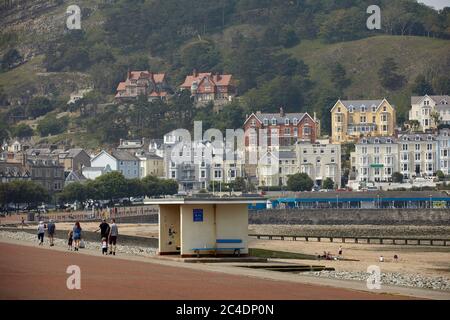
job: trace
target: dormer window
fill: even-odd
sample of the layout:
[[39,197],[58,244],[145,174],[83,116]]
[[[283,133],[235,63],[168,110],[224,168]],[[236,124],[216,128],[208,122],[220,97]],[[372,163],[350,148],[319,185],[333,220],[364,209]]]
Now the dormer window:
[[416,136],[415,139],[416,141],[420,141],[420,136]]
[[363,138],[365,139],[362,139],[362,143],[365,144],[367,144],[367,139]]
[[366,112],[366,107],[367,106],[363,105],[361,107],[361,112]]
[[381,141],[377,138],[377,140],[376,138],[374,142],[376,143],[374,144],[379,144],[380,142]]
[[272,118],[271,121],[272,125],[276,125],[277,123],[277,122],[276,118]]
[[285,121],[285,125],[289,125],[289,118],[286,118]]
[[408,139],[407,135],[406,137],[405,135],[403,138],[404,141],[407,141]]
[[392,139],[389,138],[385,141],[390,144],[392,143]]
[[433,137],[430,135],[429,134],[427,138],[429,141],[433,140]]
[[372,105],[372,112],[376,112],[376,106],[374,105]]
[[267,126],[269,124],[269,120],[266,118],[264,118],[263,122],[265,123],[263,124]]
[[297,118],[293,118],[293,125],[297,125],[298,123],[298,119]]
[[349,107],[349,112],[352,113],[354,112],[354,108],[351,104]]
[[445,99],[441,101],[442,106],[443,105],[447,105],[448,103]]

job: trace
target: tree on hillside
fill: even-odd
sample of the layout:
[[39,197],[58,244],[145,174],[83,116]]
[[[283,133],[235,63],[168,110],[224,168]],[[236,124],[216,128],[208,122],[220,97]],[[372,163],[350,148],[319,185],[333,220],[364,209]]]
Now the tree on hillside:
[[434,94],[432,85],[431,84],[425,77],[425,76],[421,74],[416,77],[416,78],[412,88],[412,93],[418,95],[422,96],[427,94],[430,95]]
[[378,71],[378,76],[380,80],[381,85],[385,88],[391,90],[397,90],[403,87],[406,81],[404,76],[397,73],[398,68],[397,64],[393,58],[385,58],[381,66]]
[[314,181],[305,173],[295,173],[297,174],[290,175],[288,179],[287,184],[288,190],[293,191],[311,191],[313,186],[314,186]]
[[13,48],[14,49],[9,49],[3,56],[1,62],[1,69],[2,71],[6,71],[8,70],[21,61],[22,61],[22,58],[18,50]]
[[67,129],[69,119],[67,117],[63,117],[58,119],[53,115],[49,115],[42,120],[38,122],[37,130],[43,138],[44,137],[50,135],[54,135],[59,134],[63,132]]
[[31,100],[26,106],[26,113],[28,117],[36,118],[46,114],[54,109],[52,102],[47,98],[45,97],[35,97],[31,99]]
[[433,85],[434,89],[434,93],[442,95],[447,94],[450,92],[450,76],[444,76],[446,75],[438,77],[436,80],[435,80]]
[[181,53],[181,62],[185,67],[184,69],[186,73],[192,73],[192,70],[195,69],[199,72],[203,72],[212,70],[221,60],[220,52],[215,48],[214,43],[209,41],[201,40],[189,44],[182,48]]
[[341,92],[350,85],[351,82],[349,78],[347,78],[346,71],[344,67],[341,63],[337,63],[332,66],[331,71],[331,78],[332,82],[337,89]]
[[25,124],[19,124],[12,129],[12,136],[19,138],[27,138],[32,136],[33,134],[33,129],[29,126]]

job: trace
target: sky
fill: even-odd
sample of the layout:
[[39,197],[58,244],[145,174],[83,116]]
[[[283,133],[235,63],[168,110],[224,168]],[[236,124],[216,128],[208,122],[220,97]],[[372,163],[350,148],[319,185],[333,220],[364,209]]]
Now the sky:
[[450,7],[450,0],[418,0],[418,2],[426,4],[426,5],[434,7],[434,8],[439,10],[445,7]]

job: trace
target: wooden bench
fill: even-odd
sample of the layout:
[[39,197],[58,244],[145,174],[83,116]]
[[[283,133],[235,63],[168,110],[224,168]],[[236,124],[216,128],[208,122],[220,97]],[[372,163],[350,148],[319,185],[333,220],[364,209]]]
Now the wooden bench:
[[[219,251],[233,251],[233,255],[238,254],[236,255],[240,256],[240,251],[244,249],[246,249],[242,247],[237,247],[237,245],[233,247],[224,247],[206,248],[193,248],[192,250],[196,253],[198,258],[200,255],[200,251],[214,251],[214,255],[217,255],[218,250]],[[242,239],[216,239],[216,244],[238,244],[242,243]]]

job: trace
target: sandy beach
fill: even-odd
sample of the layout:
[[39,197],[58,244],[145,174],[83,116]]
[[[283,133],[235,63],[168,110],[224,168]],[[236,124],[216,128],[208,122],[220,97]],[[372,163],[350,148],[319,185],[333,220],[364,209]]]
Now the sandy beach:
[[[335,261],[321,260],[320,264],[335,268],[336,271],[365,272],[370,265],[379,265],[383,272],[393,272],[413,274],[417,273],[426,276],[450,278],[450,247],[428,246],[376,245],[331,242],[264,240],[250,239],[249,247],[280,251],[319,255],[326,251],[336,256],[341,245],[343,247],[343,258],[359,261]],[[450,227],[446,226],[439,227],[424,226],[420,227],[410,226],[307,226],[259,225],[249,225],[249,233],[294,234],[319,234],[323,235],[336,234],[367,234],[403,236],[440,237],[450,238]],[[158,237],[158,224],[118,224],[120,234],[143,237]],[[94,231],[98,228],[99,222],[87,222],[82,224],[82,228],[87,231]],[[56,227],[60,230],[68,230],[73,227],[73,223],[58,223]],[[317,264],[317,260],[312,261],[306,260],[298,260],[299,263]],[[380,254],[385,258],[385,263],[378,263]],[[398,262],[392,261],[395,254],[399,256]],[[33,225],[26,228],[34,228]]]

